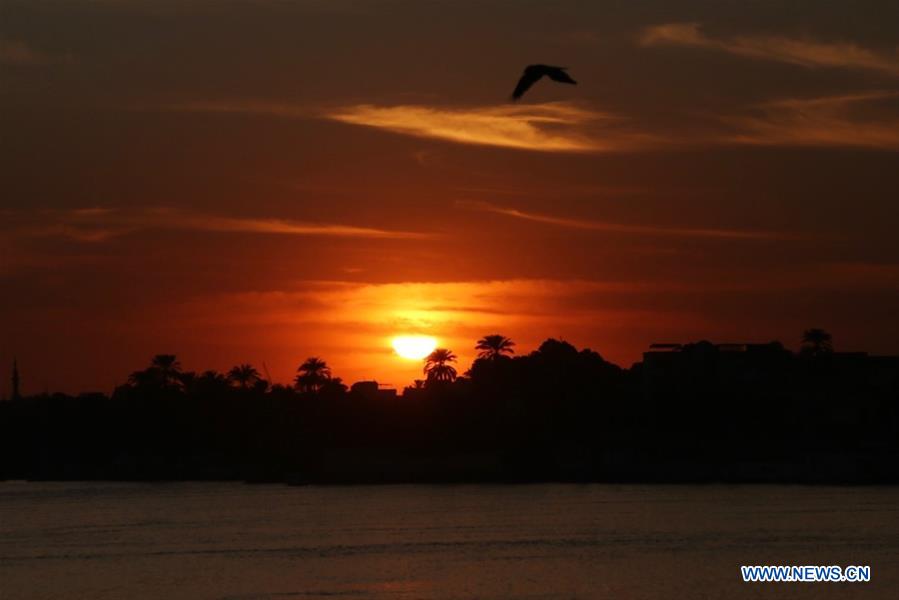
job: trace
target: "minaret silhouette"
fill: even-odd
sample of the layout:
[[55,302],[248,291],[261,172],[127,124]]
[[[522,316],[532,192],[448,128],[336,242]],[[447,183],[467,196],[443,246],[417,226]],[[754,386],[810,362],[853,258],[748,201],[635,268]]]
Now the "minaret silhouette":
[[11,379],[12,389],[11,399],[16,400],[20,398],[20,379],[16,360],[14,357],[13,363]]

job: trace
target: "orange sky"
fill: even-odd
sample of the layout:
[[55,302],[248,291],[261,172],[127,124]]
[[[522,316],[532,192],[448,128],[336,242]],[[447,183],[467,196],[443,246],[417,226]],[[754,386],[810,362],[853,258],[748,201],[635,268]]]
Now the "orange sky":
[[[189,370],[226,369],[239,362],[266,363],[275,380],[287,382],[305,356],[321,355],[345,381],[373,378],[401,387],[420,375],[420,364],[395,357],[388,341],[396,334],[429,333],[454,350],[467,369],[477,337],[496,332],[512,337],[526,353],[547,337],[562,337],[626,366],[655,341],[783,341],[794,348],[803,329],[814,325],[832,330],[837,348],[899,354],[899,207],[899,7],[877,2],[818,3],[656,2],[291,2],[56,2],[12,0],[4,4],[0,26],[0,371],[5,395],[13,355],[18,358],[25,390],[109,390],[156,353],[176,353]],[[518,105],[506,101],[522,68],[532,62],[567,65],[578,86],[538,83]]]

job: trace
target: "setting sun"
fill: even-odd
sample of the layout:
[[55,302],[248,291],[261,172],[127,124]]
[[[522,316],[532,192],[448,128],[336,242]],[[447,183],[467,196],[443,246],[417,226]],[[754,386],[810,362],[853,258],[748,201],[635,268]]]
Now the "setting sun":
[[393,338],[392,345],[398,355],[407,359],[419,360],[429,355],[437,347],[437,341],[434,337],[426,336],[415,335],[411,336],[400,336]]

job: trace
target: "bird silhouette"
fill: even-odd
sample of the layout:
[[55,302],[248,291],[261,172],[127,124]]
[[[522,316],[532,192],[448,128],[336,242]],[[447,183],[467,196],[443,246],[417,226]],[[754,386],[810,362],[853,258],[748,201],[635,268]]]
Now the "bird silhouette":
[[572,84],[578,83],[566,73],[567,67],[561,67],[538,64],[534,64],[526,67],[513,92],[511,97],[513,101],[517,101],[532,85],[544,76],[548,77],[552,80],[558,82]]

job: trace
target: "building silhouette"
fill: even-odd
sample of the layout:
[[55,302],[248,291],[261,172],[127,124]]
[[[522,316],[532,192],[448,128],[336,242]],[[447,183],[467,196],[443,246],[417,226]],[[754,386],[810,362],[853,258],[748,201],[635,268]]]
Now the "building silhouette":
[[359,381],[352,384],[350,388],[350,392],[370,400],[384,400],[395,399],[397,396],[397,390],[391,387],[387,387],[373,380],[367,381]]

